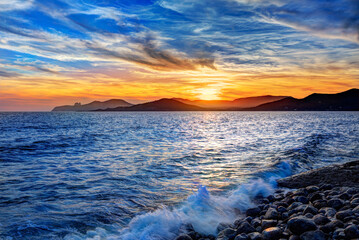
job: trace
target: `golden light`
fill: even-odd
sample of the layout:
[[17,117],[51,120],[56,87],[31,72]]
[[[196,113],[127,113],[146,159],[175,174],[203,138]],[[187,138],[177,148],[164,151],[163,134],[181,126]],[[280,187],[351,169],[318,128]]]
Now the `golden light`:
[[220,92],[220,88],[201,88],[203,89],[198,89],[195,91],[197,94],[197,98],[201,100],[219,100],[220,98],[219,96]]

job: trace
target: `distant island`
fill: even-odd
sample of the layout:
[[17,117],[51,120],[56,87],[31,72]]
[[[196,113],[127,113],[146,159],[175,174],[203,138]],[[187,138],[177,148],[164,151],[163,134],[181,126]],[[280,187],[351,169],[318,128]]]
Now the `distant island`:
[[58,106],[53,109],[52,111],[93,111],[103,109],[113,108],[120,107],[129,107],[133,105],[134,104],[132,104],[120,99],[113,99],[106,101],[102,102],[98,101],[94,101],[90,103],[82,105],[81,103],[76,103],[73,105]]
[[335,94],[324,94],[314,93],[302,99],[299,99],[287,96],[270,96],[272,95],[243,98],[239,98],[232,101],[224,100],[191,100],[180,98],[165,98],[141,104],[132,104],[120,99],[114,99],[103,102],[96,101],[82,105],[78,102],[72,106],[60,106],[56,107],[51,111],[359,111],[359,89],[351,89],[347,91]]

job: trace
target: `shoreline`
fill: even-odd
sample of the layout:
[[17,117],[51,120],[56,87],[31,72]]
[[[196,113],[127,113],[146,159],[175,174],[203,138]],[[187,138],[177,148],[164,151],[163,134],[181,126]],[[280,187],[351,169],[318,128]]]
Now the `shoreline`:
[[224,223],[219,225],[216,230],[217,236],[203,235],[195,231],[191,225],[184,226],[176,240],[280,240],[284,239],[293,240],[359,239],[359,160],[340,164],[334,164],[305,172],[277,180],[278,186],[274,194],[268,196],[255,199],[256,206],[247,210],[239,214],[237,220],[231,224]]

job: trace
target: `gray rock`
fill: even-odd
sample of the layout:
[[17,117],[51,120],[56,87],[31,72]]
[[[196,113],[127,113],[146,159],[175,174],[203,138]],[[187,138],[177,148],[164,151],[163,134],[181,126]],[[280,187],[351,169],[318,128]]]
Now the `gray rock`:
[[261,226],[261,221],[257,218],[256,218],[252,220],[251,225],[255,228],[259,226]]
[[179,236],[174,239],[176,240],[192,240],[192,239],[189,235],[185,234],[183,234],[179,235]]
[[323,197],[320,193],[316,192],[315,192],[313,193],[312,193],[308,196],[310,201],[313,202],[316,200],[322,200],[323,198]]
[[230,240],[234,239],[237,234],[237,231],[231,228],[227,228],[227,229],[222,230],[218,235],[216,239],[217,240]]
[[244,221],[248,221],[246,222],[251,223],[253,219],[254,218],[249,216],[245,218]]
[[340,220],[334,220],[320,227],[320,231],[321,230],[326,233],[333,232],[335,229],[344,227],[343,221],[342,223]]
[[318,212],[318,210],[314,207],[310,205],[309,205],[304,209],[303,214],[310,213],[314,215],[316,215]]
[[241,233],[243,234],[238,235],[233,239],[235,240],[250,240],[250,238],[246,235],[248,234]]
[[249,233],[254,232],[257,230],[247,222],[245,220],[237,229],[238,234],[244,233],[248,234]]
[[332,235],[333,239],[345,239],[345,235],[344,230],[343,228],[339,228],[335,229]]
[[346,193],[343,193],[339,195],[339,198],[343,200],[347,200],[351,198],[351,196],[350,195]]
[[326,190],[330,189],[334,186],[340,186],[357,187],[359,184],[359,160],[337,165],[335,164],[321,168],[312,170],[289,177],[282,179],[277,180],[278,185],[281,187],[293,188],[297,188],[306,187],[312,185],[319,185],[324,183],[327,185],[321,185],[319,189]]
[[309,202],[308,198],[307,198],[303,196],[297,196],[299,197],[295,197],[294,199],[296,202],[300,202],[304,204],[308,204]]
[[258,207],[253,207],[255,208],[251,208],[247,209],[246,214],[248,216],[255,217],[259,215],[259,214],[262,210]]
[[218,233],[224,230],[225,229],[230,228],[230,224],[226,223],[220,223],[217,227],[216,232],[217,230],[217,234]]
[[277,209],[278,212],[281,213],[285,212],[288,210],[283,206],[279,206]]
[[261,226],[263,230],[269,228],[269,227],[273,227],[277,226],[277,221],[275,220],[262,220],[262,222]]
[[328,206],[333,208],[337,210],[343,207],[344,205],[344,204],[343,200],[336,198],[332,199],[328,201]]
[[354,225],[351,225],[344,229],[345,236],[349,239],[352,239],[359,238],[359,231],[358,226]]
[[303,204],[299,202],[293,202],[288,208],[288,210],[292,210],[296,208],[301,205]]
[[334,208],[328,207],[324,207],[326,208],[321,208],[319,211],[319,212],[324,214],[326,216],[330,218],[334,217],[336,213],[336,210]]
[[289,240],[300,240],[300,237],[296,235],[291,235],[289,238]]
[[249,236],[251,240],[262,240],[262,235],[258,232],[254,232],[247,235]]
[[309,193],[317,192],[319,189],[319,187],[315,185],[310,186],[306,187],[306,189],[308,192]]
[[355,198],[353,199],[352,199],[350,203],[352,207],[354,207],[359,206],[359,198]]
[[353,215],[354,214],[352,210],[348,209],[349,210],[340,211],[336,213],[335,217],[340,220],[342,221],[346,218]]
[[270,227],[272,228],[268,228],[264,230],[263,229],[262,235],[264,240],[278,240],[281,236],[282,231],[277,227]]
[[264,216],[265,219],[278,219],[278,217],[279,215],[277,210],[273,208],[269,208]]
[[326,236],[325,235],[322,231],[318,230],[314,231],[309,231],[304,233],[300,235],[300,239],[303,240],[326,240]]
[[313,206],[318,209],[320,209],[324,207],[327,207],[328,205],[326,200],[316,200],[313,202]]
[[305,232],[315,230],[317,229],[317,227],[313,220],[303,217],[293,217],[295,218],[291,218],[288,222],[288,227],[291,232],[297,235],[299,235]]
[[306,213],[304,216],[307,218],[311,219],[312,217],[313,219],[313,214],[310,213]]
[[327,217],[320,214],[319,214],[317,216],[316,214],[313,218],[313,221],[318,225],[324,225],[330,222],[329,218],[327,218]]

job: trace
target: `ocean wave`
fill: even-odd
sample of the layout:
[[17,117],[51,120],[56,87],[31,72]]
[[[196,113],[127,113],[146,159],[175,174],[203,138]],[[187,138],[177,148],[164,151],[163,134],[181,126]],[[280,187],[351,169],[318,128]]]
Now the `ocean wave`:
[[291,165],[287,162],[278,162],[272,166],[271,171],[263,172],[261,178],[250,179],[247,183],[242,184],[236,189],[224,196],[212,195],[205,186],[200,185],[197,192],[187,198],[187,200],[178,207],[171,208],[165,206],[161,209],[134,217],[126,228],[120,230],[97,228],[86,233],[86,235],[78,234],[67,235],[64,240],[100,239],[141,240],[169,240],[173,239],[179,234],[186,231],[183,227],[189,225],[193,227],[196,232],[207,235],[216,235],[218,225],[222,223],[233,223],[240,213],[251,207],[255,206],[255,200],[259,197],[266,197],[274,193],[276,186],[276,179],[291,175]]

